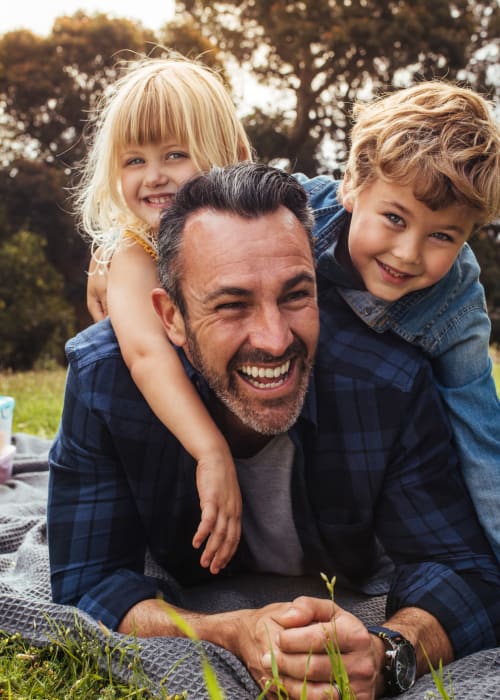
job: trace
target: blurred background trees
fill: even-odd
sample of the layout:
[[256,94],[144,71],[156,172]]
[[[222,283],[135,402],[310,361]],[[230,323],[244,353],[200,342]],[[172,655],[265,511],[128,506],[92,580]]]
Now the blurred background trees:
[[[116,78],[119,60],[154,51],[158,43],[194,57],[202,54],[205,62],[221,71],[230,87],[259,159],[310,175],[326,171],[340,175],[348,144],[350,107],[355,100],[431,77],[463,80],[498,103],[500,88],[499,62],[500,8],[497,2],[430,0],[302,0],[240,0],[236,2],[177,1],[176,17],[156,34],[136,22],[81,13],[57,18],[49,35],[41,38],[26,30],[6,33],[0,39],[0,367],[30,366],[49,356],[60,361],[62,342],[69,334],[91,322],[84,305],[88,247],[75,228],[68,201],[69,188],[76,184],[76,166],[85,149],[84,128],[91,108],[101,91]],[[500,343],[500,233],[494,225],[472,241],[483,268],[483,277],[494,327],[493,339]]]

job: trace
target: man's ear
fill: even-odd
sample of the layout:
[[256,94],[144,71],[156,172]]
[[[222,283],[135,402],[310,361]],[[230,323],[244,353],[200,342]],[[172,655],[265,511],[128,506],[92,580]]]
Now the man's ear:
[[183,347],[186,341],[185,323],[181,313],[178,308],[171,299],[167,292],[161,288],[156,288],[152,290],[152,299],[154,307],[166,331],[169,340],[176,346]]

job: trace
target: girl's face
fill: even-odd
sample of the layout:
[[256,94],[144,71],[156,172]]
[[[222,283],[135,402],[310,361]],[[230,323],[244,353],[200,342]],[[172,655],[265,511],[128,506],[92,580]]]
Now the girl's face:
[[153,229],[158,230],[161,212],[170,206],[178,190],[185,181],[197,174],[199,170],[192,160],[185,146],[171,142],[164,144],[150,144],[142,146],[128,146],[120,155],[120,179],[122,192],[127,206],[136,217]]
[[473,228],[476,213],[470,208],[456,204],[434,211],[415,198],[411,187],[377,179],[357,193],[351,193],[347,181],[343,191],[345,208],[352,213],[348,242],[350,257],[367,290],[376,297],[392,302],[411,292],[428,287],[436,283],[448,272]]

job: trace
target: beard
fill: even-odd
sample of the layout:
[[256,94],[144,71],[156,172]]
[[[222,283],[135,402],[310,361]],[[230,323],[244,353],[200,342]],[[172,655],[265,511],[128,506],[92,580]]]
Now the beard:
[[[273,436],[287,432],[297,420],[301,412],[308,386],[313,362],[308,355],[306,345],[296,337],[283,355],[278,358],[258,350],[239,350],[229,362],[226,373],[221,374],[207,363],[194,334],[186,322],[186,337],[187,347],[194,365],[201,373],[218,400],[247,427],[260,435]],[[294,391],[284,397],[272,399],[249,398],[234,376],[238,367],[269,362],[281,364],[291,358],[298,373],[299,379]]]

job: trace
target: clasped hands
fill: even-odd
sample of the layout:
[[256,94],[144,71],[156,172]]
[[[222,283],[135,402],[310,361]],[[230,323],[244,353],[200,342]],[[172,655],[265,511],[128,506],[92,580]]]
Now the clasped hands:
[[373,700],[375,696],[375,686],[380,660],[376,656],[372,638],[363,623],[356,617],[329,600],[302,596],[292,602],[272,604],[256,610],[245,610],[239,619],[239,653],[254,678],[262,688],[272,676],[271,663],[274,654],[281,682],[291,698],[300,700],[304,680],[307,676],[307,700],[337,699],[338,693],[332,686],[332,669],[326,647],[328,640],[337,645],[342,654],[344,664],[357,700]]

